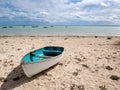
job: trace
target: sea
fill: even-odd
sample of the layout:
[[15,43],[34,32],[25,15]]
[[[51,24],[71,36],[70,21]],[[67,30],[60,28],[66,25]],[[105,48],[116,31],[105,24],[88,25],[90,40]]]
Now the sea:
[[21,35],[26,36],[26,35],[31,36],[120,36],[120,26],[51,26],[53,25],[49,26],[39,26],[35,25],[31,26],[26,26],[22,25],[24,26],[0,26],[0,36],[23,36]]

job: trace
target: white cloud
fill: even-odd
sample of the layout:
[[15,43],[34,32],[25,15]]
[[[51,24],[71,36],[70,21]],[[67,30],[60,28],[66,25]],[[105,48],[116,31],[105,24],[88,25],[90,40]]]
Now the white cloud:
[[101,2],[101,6],[103,6],[107,7],[109,5],[107,3]]
[[[0,1],[0,12],[1,10],[0,17],[1,17],[5,16],[11,19],[14,19],[14,17],[24,17],[34,21],[43,21],[51,23],[61,23],[61,22],[65,23],[75,21],[75,20],[80,21],[82,20],[83,21],[103,21],[103,22],[106,21],[114,23],[120,23],[120,20],[118,20],[120,13],[120,0],[107,0],[109,1],[101,0],[81,0],[80,2],[74,3],[67,3],[71,1],[69,0],[7,0],[3,1]],[[16,8],[8,7],[6,5],[7,1],[9,1],[10,5],[14,7]]]

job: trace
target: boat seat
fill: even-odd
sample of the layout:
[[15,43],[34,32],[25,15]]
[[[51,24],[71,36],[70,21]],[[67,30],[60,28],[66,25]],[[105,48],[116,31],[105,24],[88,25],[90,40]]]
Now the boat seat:
[[60,54],[61,54],[61,52],[57,50],[45,50],[43,51],[44,55],[49,56],[56,56]]

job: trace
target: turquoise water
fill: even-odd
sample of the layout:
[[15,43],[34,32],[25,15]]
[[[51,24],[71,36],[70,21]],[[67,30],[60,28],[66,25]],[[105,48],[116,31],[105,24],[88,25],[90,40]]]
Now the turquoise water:
[[31,35],[29,36],[33,35],[48,36],[61,36],[68,35],[73,36],[71,35],[86,36],[92,36],[96,35],[101,36],[120,36],[120,27],[116,26],[0,26],[0,36],[4,36],[4,35],[8,36],[17,35]]

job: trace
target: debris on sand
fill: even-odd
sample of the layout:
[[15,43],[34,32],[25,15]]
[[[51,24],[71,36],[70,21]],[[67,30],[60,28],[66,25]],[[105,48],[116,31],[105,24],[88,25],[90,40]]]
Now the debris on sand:
[[71,85],[70,90],[85,90],[85,89],[84,85],[80,85],[72,84],[72,87]]
[[73,72],[73,75],[76,76],[78,75],[78,72]]
[[75,57],[76,60],[81,61],[81,59],[77,57]]
[[89,68],[88,65],[84,64],[82,64],[83,67],[88,68]]
[[116,75],[112,75],[111,74],[110,79],[115,80],[119,80],[120,78],[120,77],[119,77]]
[[111,37],[107,37],[108,40],[111,40],[113,38]]
[[113,68],[109,66],[104,67],[108,70],[113,70]]
[[108,89],[104,86],[106,85],[102,86],[99,86],[100,90],[106,90]]

